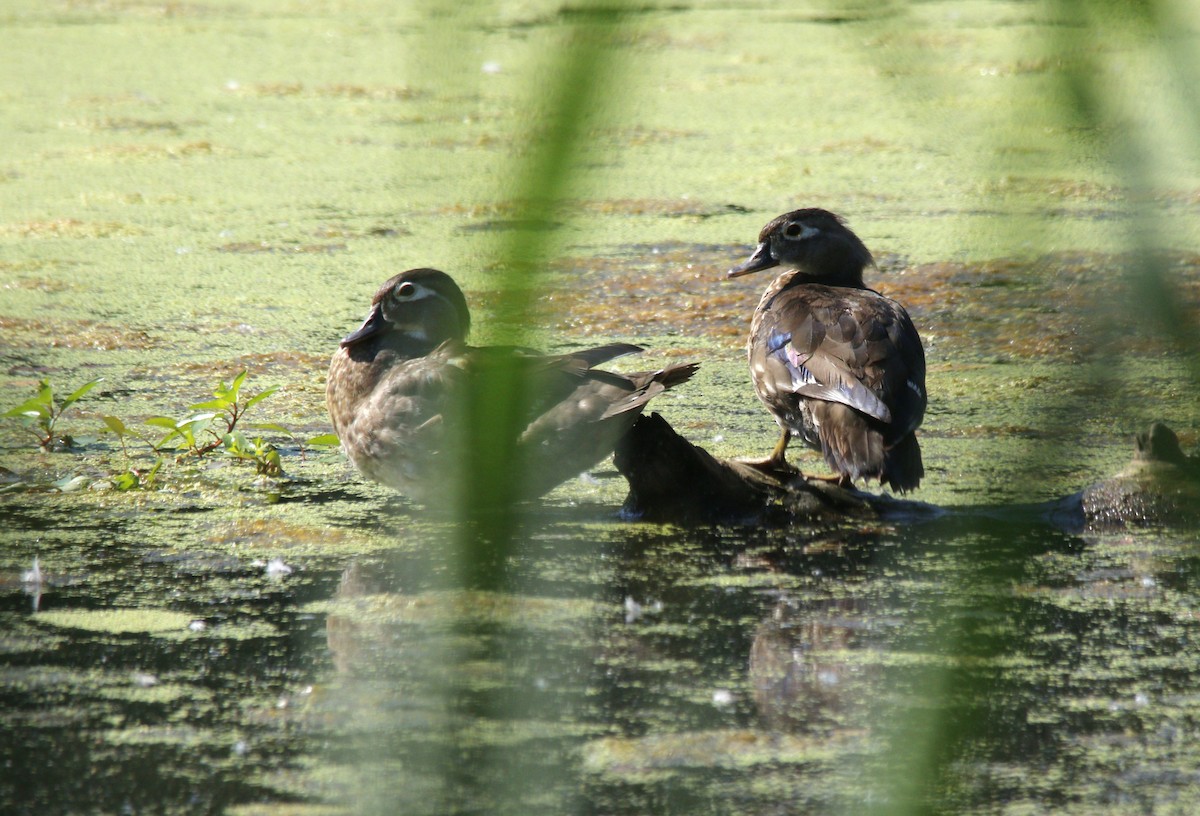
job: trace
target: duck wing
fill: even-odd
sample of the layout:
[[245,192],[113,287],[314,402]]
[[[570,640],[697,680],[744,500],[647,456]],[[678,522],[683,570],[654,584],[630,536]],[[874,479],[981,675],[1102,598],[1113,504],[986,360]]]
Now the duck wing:
[[523,493],[529,496],[540,494],[590,468],[611,453],[618,439],[625,433],[652,398],[690,378],[698,367],[694,364],[678,364],[654,371],[620,374],[599,369],[593,366],[642,349],[630,344],[613,344],[560,355],[541,355],[526,349],[494,347],[472,349],[463,359],[464,366],[476,376],[486,376],[481,370],[490,365],[517,366],[524,390],[525,425],[518,438],[519,457],[525,462]]
[[766,365],[772,374],[776,388],[789,390],[803,398],[842,403],[890,427],[889,437],[897,438],[914,430],[920,424],[926,406],[924,353],[918,333],[901,305],[873,291],[805,284],[800,295],[794,286],[792,297],[778,298],[764,311],[759,330]]
[[[589,383],[604,383],[622,391],[632,393],[636,388],[627,377],[595,369],[596,365],[621,356],[642,351],[641,346],[619,343],[558,355],[546,355],[528,348],[508,346],[466,347],[452,359],[454,364],[479,387],[487,388],[505,381],[498,376],[502,371],[514,377],[524,391],[527,422],[532,422]],[[494,384],[488,380],[496,376]]]

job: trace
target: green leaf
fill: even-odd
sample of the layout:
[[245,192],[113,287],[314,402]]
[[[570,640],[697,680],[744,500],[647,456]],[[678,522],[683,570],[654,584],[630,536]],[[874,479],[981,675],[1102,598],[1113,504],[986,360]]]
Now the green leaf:
[[214,391],[214,396],[218,399],[192,407],[215,407],[219,406],[222,410],[226,410],[232,406],[236,405],[240,389],[248,373],[244,369],[228,386],[222,381]]
[[231,384],[230,389],[229,389],[232,394],[235,401],[239,390],[247,376],[248,370],[243,369],[235,378]]
[[41,379],[39,386],[39,390],[37,395],[34,399],[50,408],[53,406],[53,397],[52,390],[49,379]]
[[102,420],[109,430],[121,437],[131,433],[120,418],[113,416],[103,416]]
[[[171,441],[177,437],[183,437],[183,434],[178,430],[172,430],[171,432],[163,436],[158,442],[153,444],[154,451],[159,451]],[[176,449],[179,447],[176,444]]]
[[252,458],[247,453],[250,447],[242,432],[235,431],[225,434],[222,438],[222,442],[225,449],[229,452],[240,457]]
[[22,411],[13,410],[3,415],[9,417],[23,417],[31,419],[47,419],[51,416],[48,409],[32,408],[28,410]]
[[83,385],[64,400],[59,410],[60,412],[65,411],[71,405],[82,397],[105,378],[98,378]]
[[140,479],[138,475],[132,471],[128,471],[113,476],[111,480],[115,489],[122,492],[134,489],[140,486]]
[[192,410],[207,410],[224,411],[229,409],[235,404],[236,400],[225,397],[218,394],[216,399],[194,404],[188,407]]
[[267,389],[251,398],[244,406],[243,411],[247,410],[254,405],[278,391],[279,386],[275,386]]
[[193,415],[177,423],[177,427],[192,426],[194,427],[202,423],[207,423],[217,416],[218,412],[207,411]]
[[[196,421],[198,417],[206,416],[210,417],[216,414],[209,414],[205,415],[198,415],[182,420],[176,420],[169,417],[152,417],[145,420],[146,424],[158,427],[166,428],[170,431],[160,439],[153,447],[158,450],[177,437],[182,439],[185,445],[190,448],[195,448]],[[178,450],[179,445],[174,446]],[[198,428],[202,431],[203,427]]]
[[340,439],[335,433],[327,433],[315,436],[307,440],[306,444],[312,446],[335,446],[340,444]]
[[[51,414],[51,402],[40,392],[38,395],[15,407],[5,412],[3,417],[18,417],[22,416],[35,418],[42,417],[48,418]],[[50,394],[47,390],[45,394]]]
[[257,459],[259,473],[270,476],[280,476],[284,475],[279,454],[275,449],[271,448],[265,453]]
[[143,479],[144,485],[149,488],[154,482],[164,460],[159,456],[151,468],[146,474]]

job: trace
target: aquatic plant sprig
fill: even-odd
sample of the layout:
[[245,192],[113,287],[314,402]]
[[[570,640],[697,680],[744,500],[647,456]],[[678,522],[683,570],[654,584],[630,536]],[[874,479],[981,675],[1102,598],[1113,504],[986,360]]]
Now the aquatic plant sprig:
[[284,475],[279,453],[275,446],[261,437],[257,437],[251,440],[238,430],[224,435],[221,441],[227,454],[237,459],[247,460],[254,463],[258,474],[275,477]]
[[98,378],[86,383],[62,400],[55,399],[49,378],[40,380],[37,395],[3,413],[1,417],[19,419],[31,433],[38,437],[39,446],[45,451],[60,451],[75,447],[75,440],[71,435],[59,431],[56,426],[68,408],[83,397],[104,378]]
[[248,410],[276,392],[279,386],[268,388],[242,401],[241,390],[248,373],[243,369],[230,383],[220,382],[213,392],[213,399],[188,406],[193,413],[178,420],[164,416],[149,417],[146,424],[167,429],[167,433],[152,447],[158,452],[174,443],[174,449],[183,451],[176,459],[188,456],[201,457],[219,448],[223,448],[236,458],[251,458],[260,466],[260,472],[274,471],[282,475],[282,469],[278,465],[278,453],[264,444],[250,444],[240,432],[235,435],[235,429]]
[[[166,416],[153,416],[144,421],[146,425],[167,430],[160,438],[139,431],[115,415],[102,415],[103,433],[116,435],[126,460],[131,458],[129,440],[141,441],[149,450],[153,462],[148,466],[132,466],[107,478],[107,482],[118,491],[150,489],[157,483],[166,457],[173,453],[177,462],[190,457],[202,457],[219,450],[233,459],[253,462],[259,475],[285,477],[280,451],[264,435],[249,436],[247,430],[280,434],[295,443],[302,458],[307,448],[339,445],[337,435],[323,434],[305,440],[284,426],[273,422],[249,423],[242,421],[249,410],[279,390],[274,386],[247,397],[242,393],[248,373],[244,369],[228,383],[221,381],[213,392],[213,399],[189,405],[190,413],[179,419]],[[0,417],[22,420],[45,450],[63,450],[77,446],[76,439],[56,428],[62,414],[99,382],[101,378],[84,385],[62,400],[56,399],[49,379],[42,380],[35,396],[4,412]],[[63,489],[56,481],[51,487]],[[30,489],[23,482],[20,489]]]
[[120,492],[124,492],[137,489],[148,490],[154,486],[160,469],[163,463],[163,457],[157,457],[150,469],[130,468],[123,472],[115,474],[110,477],[109,481],[114,489]]
[[302,438],[285,426],[277,423],[247,423],[244,427],[260,431],[271,431],[285,436],[295,444],[301,459],[306,459],[307,447],[335,447],[341,444],[339,437],[333,433],[318,434],[307,439]]

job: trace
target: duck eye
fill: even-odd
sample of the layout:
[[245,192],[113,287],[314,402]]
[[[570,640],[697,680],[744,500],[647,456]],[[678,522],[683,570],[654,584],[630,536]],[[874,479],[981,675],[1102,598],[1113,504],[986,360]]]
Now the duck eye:
[[792,238],[800,237],[804,233],[804,228],[802,224],[798,222],[791,222],[785,227],[784,232],[785,237]]
[[397,286],[395,291],[396,297],[405,299],[413,297],[416,294],[417,288],[413,283],[406,281]]

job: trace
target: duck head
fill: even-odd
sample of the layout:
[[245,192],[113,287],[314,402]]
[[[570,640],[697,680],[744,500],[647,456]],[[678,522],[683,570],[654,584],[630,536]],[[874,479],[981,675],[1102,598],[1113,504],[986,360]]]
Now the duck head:
[[820,208],[808,208],[791,211],[772,220],[760,232],[758,246],[746,262],[728,271],[727,277],[732,278],[782,265],[796,269],[810,282],[849,287],[863,288],[862,270],[874,263],[870,252],[856,235],[847,227],[839,216]]
[[428,267],[408,270],[392,277],[381,286],[374,296],[369,314],[361,326],[340,341],[341,348],[350,348],[372,341],[378,346],[396,345],[421,346],[431,349],[448,340],[464,341],[470,329],[470,317],[465,297],[455,282],[443,272]]

